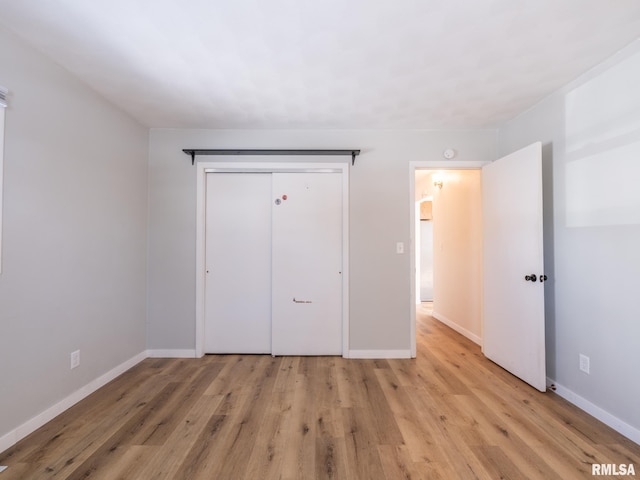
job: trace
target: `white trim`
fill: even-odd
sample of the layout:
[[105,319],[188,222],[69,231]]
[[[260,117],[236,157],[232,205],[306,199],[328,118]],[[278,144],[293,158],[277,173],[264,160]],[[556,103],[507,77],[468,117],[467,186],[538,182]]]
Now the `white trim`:
[[434,311],[431,316],[442,323],[464,336],[478,345],[482,347],[482,340],[479,336],[459,325],[445,316],[438,313]]
[[574,405],[602,422],[627,438],[640,445],[640,430],[630,425],[570,390],[547,377],[547,388]]
[[477,170],[491,162],[479,161],[455,161],[440,160],[436,161],[409,161],[409,214],[410,236],[409,259],[410,257],[410,315],[409,319],[410,325],[410,346],[411,358],[415,358],[417,353],[416,334],[416,300],[417,296],[416,287],[416,262],[415,253],[416,247],[415,243],[416,235],[415,226],[416,210],[415,206],[416,202],[415,197],[415,172],[419,169],[467,170],[465,169]]
[[0,105],[0,275],[2,272],[2,228],[3,222],[2,218],[3,206],[3,182],[4,160],[4,143],[5,121],[5,106]]
[[197,358],[195,349],[155,349],[151,350],[147,350],[147,357],[150,358]]
[[273,162],[221,162],[198,162],[196,176],[196,283],[195,354],[196,359],[204,355],[205,290],[205,250],[206,240],[205,236],[206,206],[206,172],[326,172],[330,171],[342,174],[343,199],[342,203],[343,231],[342,260],[342,353],[343,357],[348,358],[349,336],[349,163]]
[[411,352],[408,348],[403,350],[350,350],[347,358],[354,359],[406,359],[411,358]]
[[6,434],[0,438],[0,452],[3,452],[25,437],[44,425],[109,382],[139,363],[147,357],[147,352],[145,351],[140,353],[97,378],[93,380],[70,395]]
[[342,316],[343,320],[342,341],[342,353],[344,358],[348,358],[349,347],[350,343],[349,313],[350,309],[349,301],[350,297],[349,286],[349,244],[350,232],[349,227],[350,223],[349,214],[349,191],[350,179],[349,175],[350,171],[348,165],[342,167],[342,216],[343,222],[342,265]]
[[195,164],[197,168],[196,177],[196,189],[197,193],[196,204],[196,293],[196,310],[195,339],[195,354],[196,358],[202,357],[204,353],[205,287],[205,253],[206,237],[205,233],[206,217],[206,171],[205,166],[203,162]]

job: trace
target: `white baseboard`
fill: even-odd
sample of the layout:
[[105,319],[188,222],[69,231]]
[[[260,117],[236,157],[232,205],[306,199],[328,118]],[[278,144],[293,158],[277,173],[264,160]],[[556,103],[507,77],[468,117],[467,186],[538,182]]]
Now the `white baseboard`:
[[409,349],[405,350],[349,350],[347,358],[358,359],[390,359],[411,358],[411,353]]
[[482,346],[482,340],[479,336],[468,330],[462,327],[445,316],[434,311],[432,314],[432,317],[464,336],[480,346]]
[[553,391],[561,397],[578,407],[634,442],[640,445],[640,430],[628,424],[606,411],[551,379],[547,377],[547,384],[552,392]]
[[196,358],[195,349],[156,349],[152,350],[147,350],[147,357],[150,358]]
[[77,403],[134,366],[146,358],[147,358],[147,352],[142,352],[121,364],[82,387],[70,395],[6,434],[0,438],[0,452],[4,451],[54,418]]

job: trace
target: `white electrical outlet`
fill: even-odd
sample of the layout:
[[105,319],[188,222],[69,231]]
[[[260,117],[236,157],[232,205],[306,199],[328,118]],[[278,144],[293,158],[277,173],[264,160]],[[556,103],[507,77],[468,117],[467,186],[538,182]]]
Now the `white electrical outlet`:
[[80,364],[80,352],[81,351],[77,350],[75,351],[70,353],[70,368],[73,369],[79,366]]
[[588,374],[590,373],[590,359],[587,355],[580,354],[579,357],[579,366],[580,370]]
[[396,247],[396,253],[399,254],[403,254],[404,252],[404,243],[402,242],[397,242]]

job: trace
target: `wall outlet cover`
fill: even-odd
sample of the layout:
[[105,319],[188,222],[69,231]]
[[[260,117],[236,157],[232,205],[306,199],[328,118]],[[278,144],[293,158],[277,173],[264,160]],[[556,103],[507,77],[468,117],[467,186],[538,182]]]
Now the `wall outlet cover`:
[[590,359],[586,355],[580,354],[579,357],[579,366],[580,370],[588,374],[590,373]]
[[79,366],[80,362],[80,352],[81,351],[77,350],[70,354],[70,368],[73,369]]

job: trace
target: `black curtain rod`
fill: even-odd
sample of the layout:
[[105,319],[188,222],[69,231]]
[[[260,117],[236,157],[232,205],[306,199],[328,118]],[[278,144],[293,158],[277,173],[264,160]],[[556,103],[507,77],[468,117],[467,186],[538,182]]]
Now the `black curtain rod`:
[[352,159],[352,165],[355,165],[355,157],[360,154],[360,150],[314,150],[310,149],[298,150],[286,149],[282,150],[270,149],[183,149],[183,152],[191,156],[192,161],[192,165],[195,165],[195,155],[351,155]]

